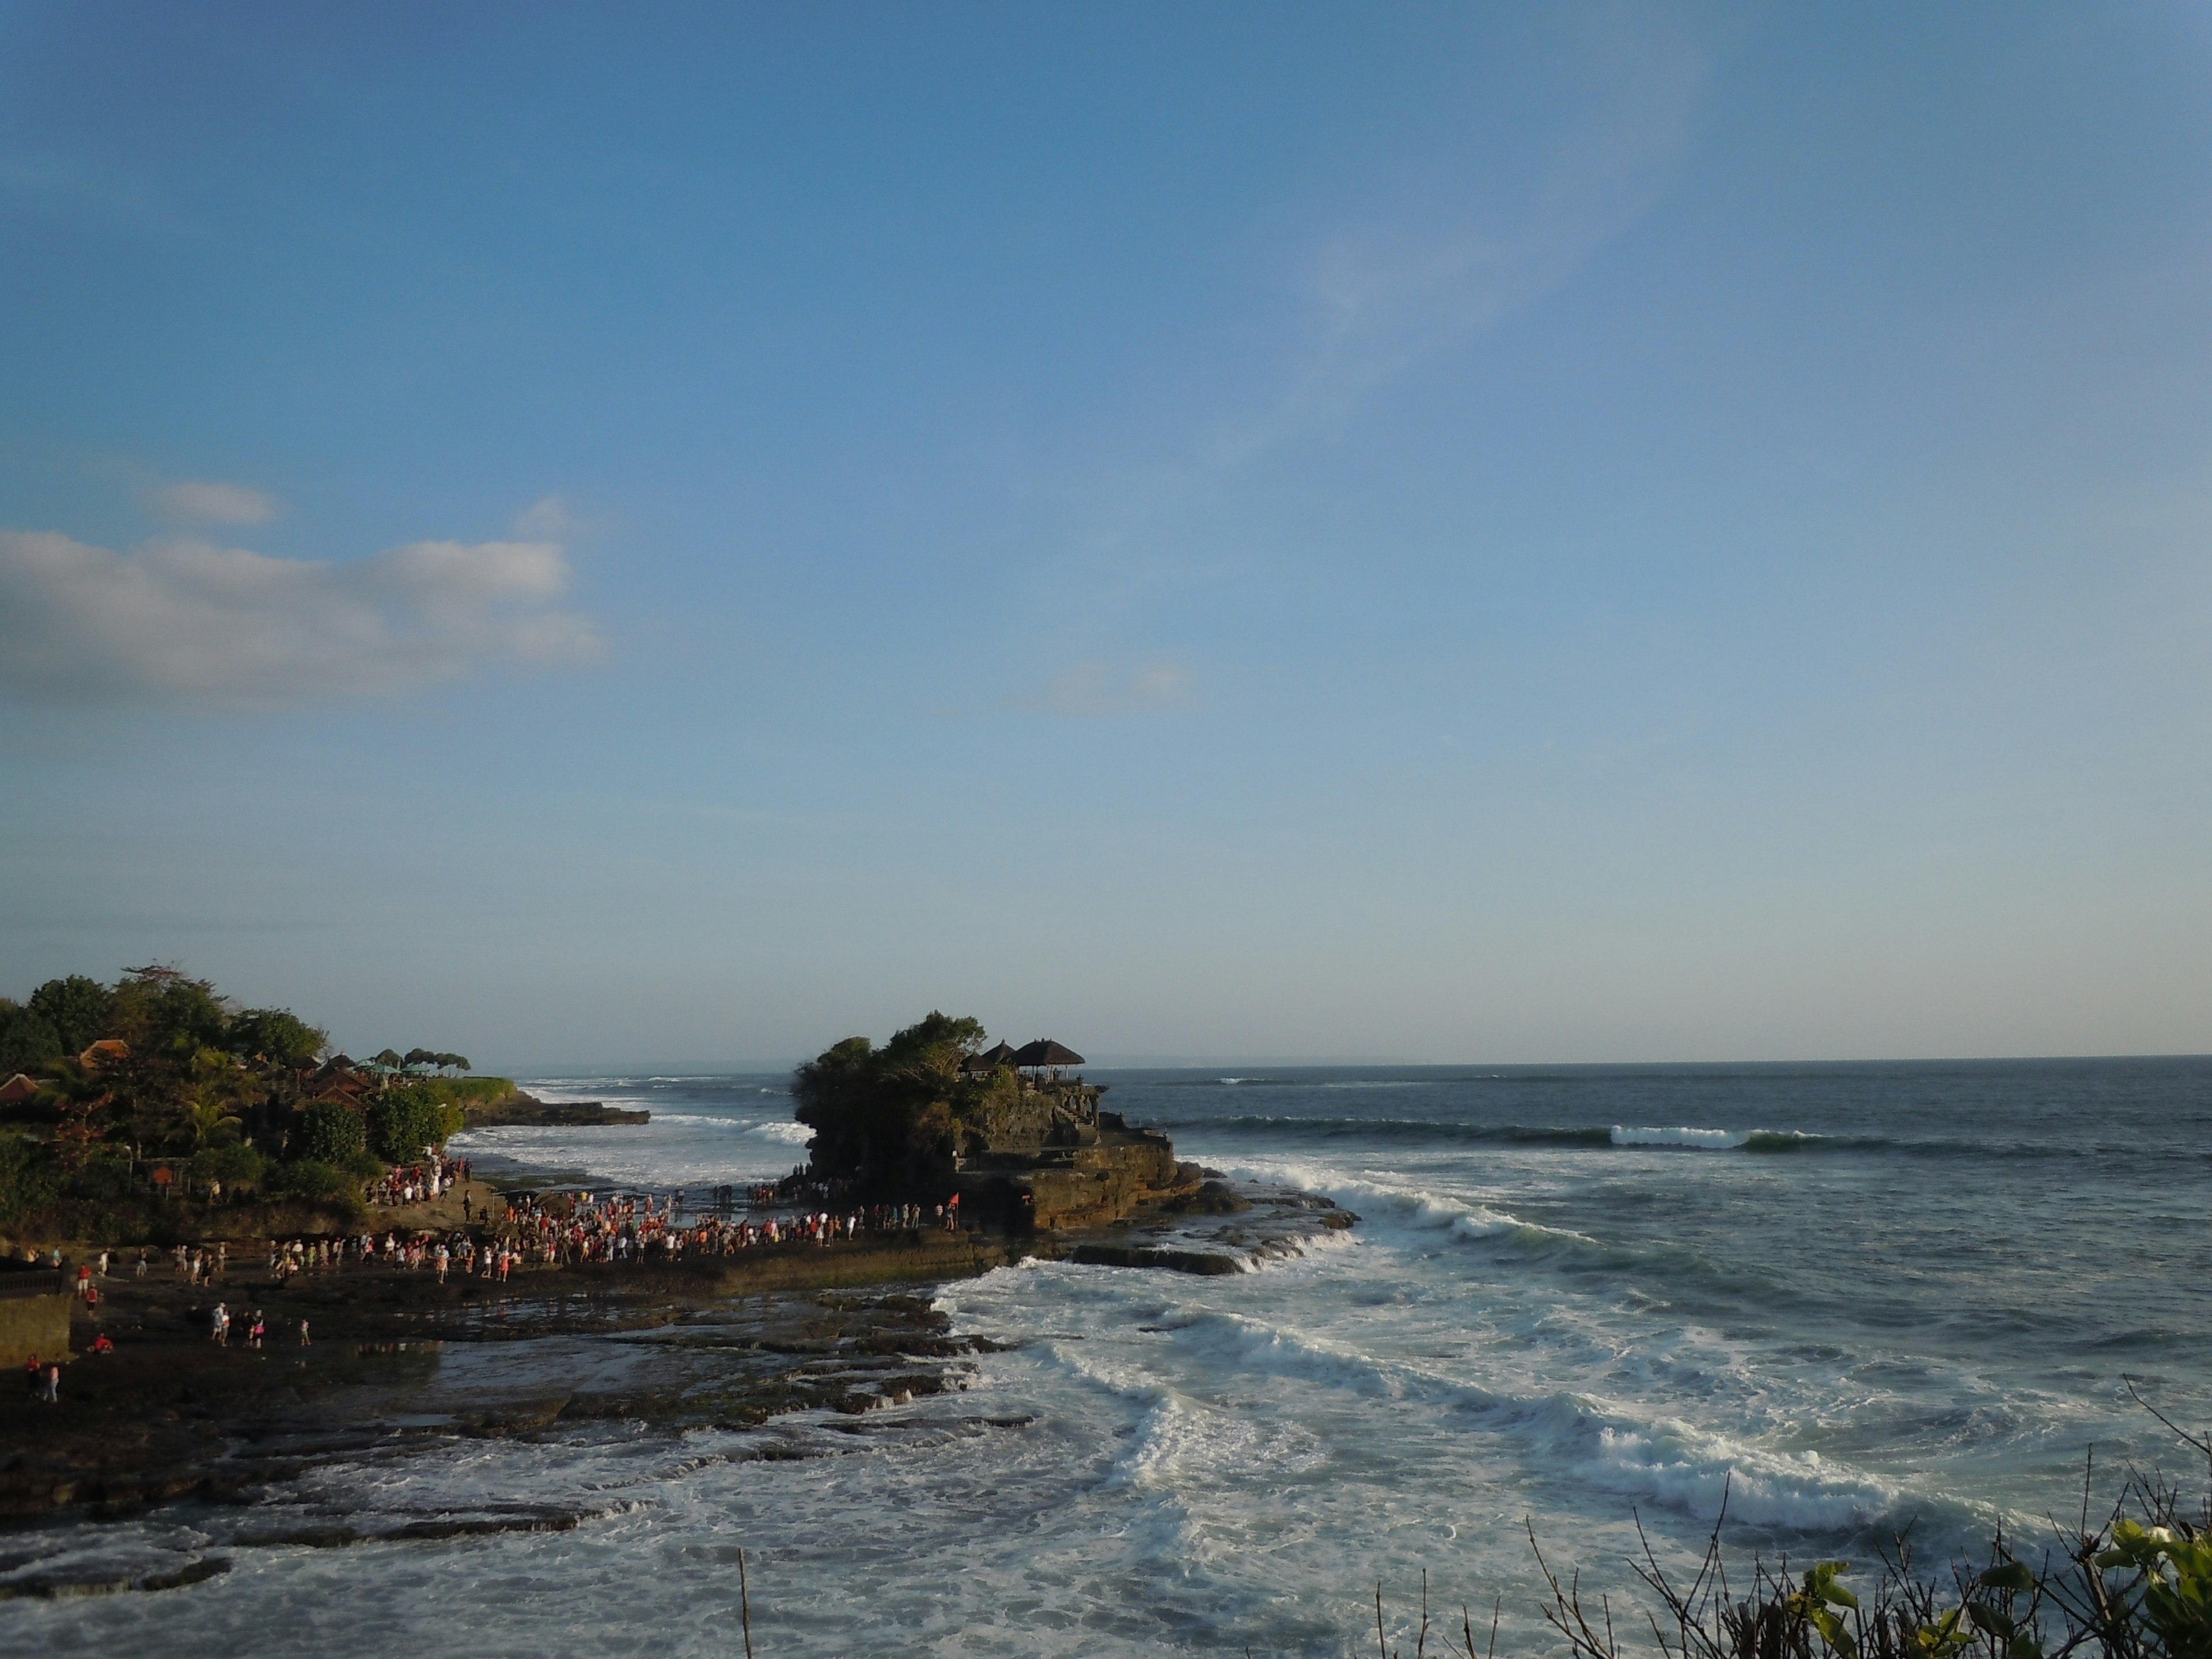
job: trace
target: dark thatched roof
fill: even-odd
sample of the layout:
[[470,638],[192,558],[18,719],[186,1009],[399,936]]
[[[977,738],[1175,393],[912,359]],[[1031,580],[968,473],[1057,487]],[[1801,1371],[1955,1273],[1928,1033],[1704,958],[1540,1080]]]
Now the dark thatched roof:
[[962,1071],[972,1073],[988,1072],[1001,1065],[1015,1064],[1016,1050],[1007,1042],[1002,1041],[992,1048],[969,1057],[963,1062]]
[[1085,1064],[1083,1057],[1054,1041],[1040,1039],[1025,1045],[1014,1054],[1012,1064],[1024,1067],[1059,1067]]

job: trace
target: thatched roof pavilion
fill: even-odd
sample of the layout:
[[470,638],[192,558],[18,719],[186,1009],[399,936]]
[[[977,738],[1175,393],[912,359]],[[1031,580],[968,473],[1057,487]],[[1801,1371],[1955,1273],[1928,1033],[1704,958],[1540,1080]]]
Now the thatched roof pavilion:
[[963,1061],[961,1070],[969,1073],[984,1073],[991,1071],[1002,1065],[1016,1065],[1017,1050],[1002,1040],[992,1048],[969,1057]]

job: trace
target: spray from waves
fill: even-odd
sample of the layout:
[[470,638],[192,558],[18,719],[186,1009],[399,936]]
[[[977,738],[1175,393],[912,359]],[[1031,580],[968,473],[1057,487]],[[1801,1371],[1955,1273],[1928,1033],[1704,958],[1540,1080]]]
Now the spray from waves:
[[815,1132],[806,1126],[793,1121],[777,1121],[750,1126],[746,1132],[757,1137],[796,1146],[804,1146],[812,1138]]
[[1243,1273],[1269,1272],[1309,1264],[1336,1252],[1360,1248],[1364,1243],[1352,1229],[1324,1229],[1293,1235],[1272,1244],[1249,1249],[1238,1259]]

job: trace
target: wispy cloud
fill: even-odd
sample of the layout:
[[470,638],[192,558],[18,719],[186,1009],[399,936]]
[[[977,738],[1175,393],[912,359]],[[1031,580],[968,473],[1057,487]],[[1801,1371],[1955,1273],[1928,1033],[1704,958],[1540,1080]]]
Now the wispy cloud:
[[1698,96],[1707,73],[1705,52],[1662,23],[1610,13],[1603,22],[1578,25],[1579,111],[1520,170],[1469,162],[1456,173],[1380,191],[1389,204],[1364,220],[1345,224],[1316,247],[1302,276],[1303,318],[1285,353],[1285,374],[1272,400],[1218,427],[1208,459],[1231,466],[1304,431],[1346,415],[1388,381],[1454,350],[1575,276],[1601,249],[1639,222],[1666,194],[1687,144]]
[[1559,76],[1558,117],[1547,129],[1419,147],[1419,159],[1363,177],[1358,203],[1311,210],[1314,229],[1285,251],[1250,297],[1261,367],[1222,398],[1176,453],[1146,447],[1145,460],[1108,474],[1079,512],[1085,526],[1030,572],[1030,604],[1042,613],[1118,618],[1141,609],[1164,590],[1217,584],[1248,558],[1210,528],[1254,470],[1360,418],[1407,378],[1450,360],[1568,284],[1663,201],[1680,176],[1716,48],[1694,22],[1668,13],[1620,9],[1553,15],[1542,73]]
[[229,526],[255,526],[273,520],[283,511],[283,503],[268,492],[236,483],[216,481],[179,481],[149,491],[150,502],[160,514],[173,520]]
[[569,574],[561,546],[551,542],[416,542],[345,563],[284,559],[185,538],[157,542],[125,554],[50,532],[0,531],[0,693],[28,702],[119,702],[155,701],[215,706],[283,706],[337,697],[398,693],[493,664],[538,667],[571,664],[597,654],[600,641],[587,617],[556,608]]

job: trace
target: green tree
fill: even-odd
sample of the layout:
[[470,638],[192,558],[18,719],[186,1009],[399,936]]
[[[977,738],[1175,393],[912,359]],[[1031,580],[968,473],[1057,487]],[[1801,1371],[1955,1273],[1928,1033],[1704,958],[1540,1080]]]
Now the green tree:
[[13,1224],[52,1200],[61,1191],[60,1170],[52,1149],[45,1143],[14,1133],[0,1133],[0,1224]]
[[312,1103],[298,1115],[288,1149],[293,1157],[340,1168],[349,1167],[367,1150],[367,1129],[361,1114],[337,1100]]
[[202,1048],[226,1047],[233,1012],[210,982],[191,976],[171,966],[155,964],[127,971],[112,994],[111,1026],[134,1048],[156,1048],[187,1059]]
[[47,1019],[29,1008],[8,1002],[0,1004],[0,1079],[19,1072],[33,1073],[50,1065],[64,1052],[59,1035]]
[[229,1054],[216,1048],[202,1048],[194,1055],[190,1066],[190,1088],[184,1103],[184,1127],[190,1133],[194,1147],[204,1146],[218,1139],[233,1138],[240,1123],[240,1112],[258,1096],[257,1080]]
[[369,1150],[386,1163],[406,1164],[422,1158],[426,1148],[438,1148],[463,1126],[461,1110],[440,1098],[429,1085],[418,1085],[394,1087],[379,1097],[368,1109],[366,1127]]
[[233,1019],[225,1046],[245,1060],[287,1069],[301,1069],[312,1065],[328,1042],[327,1035],[285,1009],[247,1009]]
[[63,1052],[76,1054],[99,1039],[111,1035],[115,1013],[112,994],[97,981],[82,975],[48,981],[33,991],[28,1001],[29,1011],[44,1019],[55,1033]]
[[894,1199],[933,1185],[950,1167],[957,1118],[984,1086],[963,1075],[961,1063],[981,1048],[985,1033],[979,1021],[936,1012],[896,1033],[878,1050],[864,1036],[846,1039],[798,1069],[793,1079],[796,1119],[816,1132],[809,1144],[811,1170],[821,1177],[852,1180],[870,1195]]

